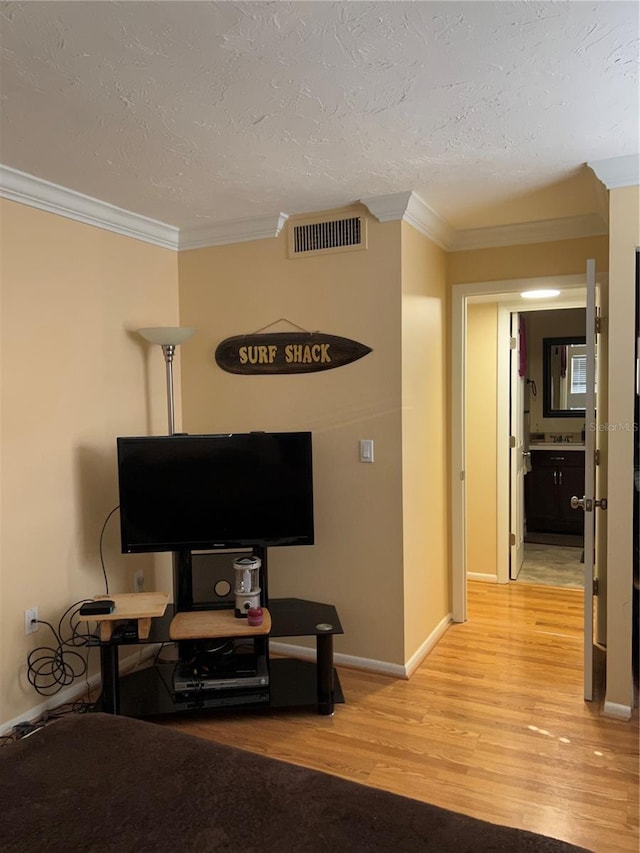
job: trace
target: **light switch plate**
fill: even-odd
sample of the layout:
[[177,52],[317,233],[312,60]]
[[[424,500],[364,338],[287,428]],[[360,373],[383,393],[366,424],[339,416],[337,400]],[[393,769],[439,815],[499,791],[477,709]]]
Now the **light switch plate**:
[[373,463],[374,459],[374,444],[373,440],[360,440],[360,462]]

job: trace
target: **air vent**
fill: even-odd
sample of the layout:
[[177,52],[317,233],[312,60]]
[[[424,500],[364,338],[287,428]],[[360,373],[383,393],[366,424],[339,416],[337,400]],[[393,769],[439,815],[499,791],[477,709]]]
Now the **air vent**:
[[290,224],[290,234],[289,257],[298,257],[342,251],[352,251],[366,248],[366,217],[359,215],[355,215],[338,219],[321,219]]

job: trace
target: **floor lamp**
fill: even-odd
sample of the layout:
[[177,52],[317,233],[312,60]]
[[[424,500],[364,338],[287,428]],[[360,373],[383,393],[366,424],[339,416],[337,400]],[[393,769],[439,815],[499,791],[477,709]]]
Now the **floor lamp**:
[[167,403],[168,409],[168,434],[171,436],[175,434],[174,415],[173,362],[175,348],[194,334],[195,329],[186,327],[153,327],[137,329],[138,333],[149,342],[161,346],[166,364]]

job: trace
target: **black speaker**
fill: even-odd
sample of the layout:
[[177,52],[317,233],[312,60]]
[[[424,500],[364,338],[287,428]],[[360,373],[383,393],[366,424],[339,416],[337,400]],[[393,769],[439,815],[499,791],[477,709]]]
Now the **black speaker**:
[[192,552],[191,558],[192,570],[193,603],[196,607],[206,605],[212,608],[233,608],[235,604],[235,596],[234,589],[235,579],[233,565],[234,560],[240,557],[253,554],[251,549],[208,552],[201,551]]

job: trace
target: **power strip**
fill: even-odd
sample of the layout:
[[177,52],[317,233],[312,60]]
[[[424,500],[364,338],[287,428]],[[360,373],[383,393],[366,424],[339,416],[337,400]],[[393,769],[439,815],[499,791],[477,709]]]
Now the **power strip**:
[[31,735],[40,729],[44,727],[45,723],[44,721],[39,723],[32,723],[24,722],[16,724],[13,730],[13,733],[17,739],[22,739]]

